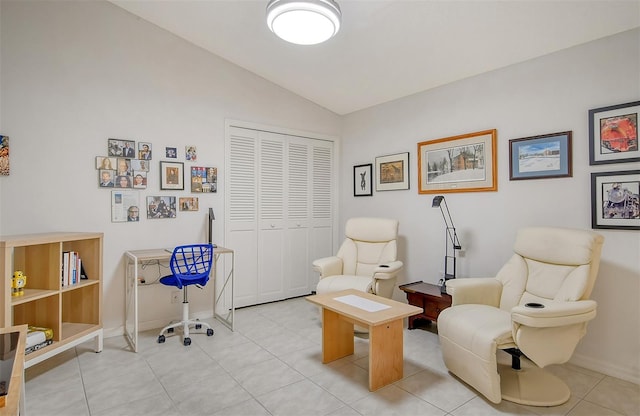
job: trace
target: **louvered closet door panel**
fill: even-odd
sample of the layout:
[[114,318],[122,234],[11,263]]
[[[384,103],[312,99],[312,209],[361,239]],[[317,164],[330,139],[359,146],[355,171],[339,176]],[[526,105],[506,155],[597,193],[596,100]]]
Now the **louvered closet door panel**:
[[[235,250],[234,290],[236,307],[248,306],[258,303],[258,244],[257,215],[258,193],[257,170],[258,136],[256,131],[246,129],[230,128],[228,137],[226,157],[227,175],[227,190],[225,212],[226,216],[225,221],[226,234],[225,245]],[[231,266],[225,263],[225,276]]]
[[287,252],[288,260],[286,264],[285,285],[287,297],[299,296],[309,294],[314,288],[309,288],[309,279],[312,272],[310,254],[310,220],[312,187],[310,163],[311,153],[309,139],[290,137],[287,148],[287,164],[288,168],[287,183]]
[[236,250],[236,306],[244,306],[308,294],[316,288],[318,277],[312,268],[312,261],[317,258],[333,255],[334,188],[333,142],[250,129],[228,127],[227,178],[225,245]]
[[259,157],[259,190],[258,213],[259,217],[258,254],[259,275],[258,282],[258,299],[261,303],[285,298],[284,286],[285,242],[285,232],[284,228],[286,212],[285,197],[285,182],[286,169],[285,150],[286,138],[279,134],[260,132]]
[[[334,203],[332,187],[336,182],[333,176],[335,171],[333,149],[333,142],[314,140],[311,145],[311,179],[312,185],[310,223],[311,221],[310,268],[312,260],[334,255],[333,239]],[[309,285],[314,291],[318,280],[316,272],[310,272]]]

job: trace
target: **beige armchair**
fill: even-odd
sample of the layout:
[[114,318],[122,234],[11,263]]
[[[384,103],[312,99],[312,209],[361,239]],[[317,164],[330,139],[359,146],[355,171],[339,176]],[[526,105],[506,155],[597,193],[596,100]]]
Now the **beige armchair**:
[[345,239],[336,255],[313,261],[314,270],[320,273],[320,280],[315,291],[319,294],[335,292],[347,289],[354,289],[375,294],[391,299],[395,285],[397,273],[402,269],[403,263],[397,260],[397,245],[398,221],[393,219],[373,218],[352,218],[347,221],[345,228]]
[[[570,396],[570,390],[563,381],[541,368],[551,364],[560,364],[568,361],[579,341],[586,333],[587,323],[596,316],[596,302],[589,299],[598,271],[601,250],[604,239],[600,234],[588,231],[560,228],[526,228],[518,232],[514,249],[515,253],[494,278],[475,278],[450,280],[446,282],[448,293],[452,295],[452,307],[444,310],[438,317],[438,330],[444,361],[449,371],[470,385],[492,402],[499,403],[502,399],[527,405],[540,406],[554,406],[566,402]],[[511,353],[511,365],[499,363],[497,359],[498,349]]]

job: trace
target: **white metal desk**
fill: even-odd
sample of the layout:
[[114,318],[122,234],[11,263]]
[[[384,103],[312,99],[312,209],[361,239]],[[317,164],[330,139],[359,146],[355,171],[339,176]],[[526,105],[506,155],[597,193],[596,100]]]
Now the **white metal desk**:
[[[138,352],[138,333],[139,329],[138,316],[138,299],[139,265],[146,265],[169,261],[172,254],[171,250],[161,249],[134,250],[125,252],[125,334],[134,351]],[[235,257],[234,250],[217,246],[214,250],[213,279],[214,288],[213,293],[213,316],[233,331],[235,306],[234,305],[234,277]],[[231,267],[225,275],[219,291],[217,289],[218,284],[217,279],[217,265],[219,256],[223,254],[231,254]],[[230,289],[230,307],[227,313],[222,315],[216,313],[216,305],[221,299],[227,289]]]

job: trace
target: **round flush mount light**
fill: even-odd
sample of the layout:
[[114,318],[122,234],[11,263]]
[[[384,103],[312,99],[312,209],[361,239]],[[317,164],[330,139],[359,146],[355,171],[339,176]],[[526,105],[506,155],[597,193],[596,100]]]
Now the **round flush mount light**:
[[341,20],[341,11],[337,3],[332,0],[271,0],[267,6],[267,23],[270,30],[285,41],[301,45],[312,45],[324,42],[339,32]]

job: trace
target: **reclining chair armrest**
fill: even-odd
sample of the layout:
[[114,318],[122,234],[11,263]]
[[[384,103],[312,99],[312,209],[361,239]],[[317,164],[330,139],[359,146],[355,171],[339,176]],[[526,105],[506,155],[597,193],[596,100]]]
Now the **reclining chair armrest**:
[[494,278],[465,278],[461,279],[452,279],[446,281],[446,292],[452,296],[452,306],[463,304],[482,304],[497,307],[500,305],[500,299],[502,292],[502,283]]
[[374,270],[373,277],[375,279],[387,279],[391,278],[401,270],[403,266],[403,261],[393,261],[383,264],[385,265],[380,265]]
[[511,309],[511,316],[514,323],[530,327],[541,328],[545,328],[565,326],[586,322],[594,318],[596,315],[597,302],[590,300],[581,300],[583,301],[552,303],[545,304],[543,308],[534,308],[523,305],[519,305]]
[[336,256],[332,256],[314,260],[312,264],[315,271],[320,273],[320,277],[321,279],[325,277],[342,274],[343,266],[342,259]]

